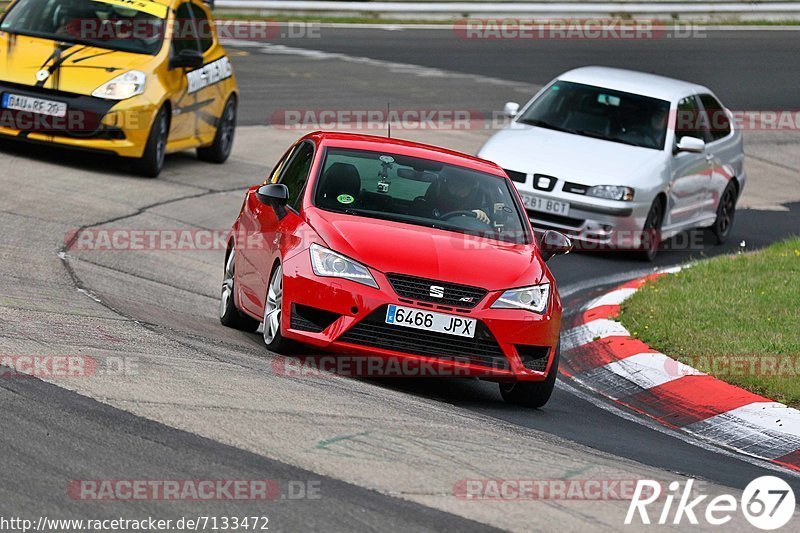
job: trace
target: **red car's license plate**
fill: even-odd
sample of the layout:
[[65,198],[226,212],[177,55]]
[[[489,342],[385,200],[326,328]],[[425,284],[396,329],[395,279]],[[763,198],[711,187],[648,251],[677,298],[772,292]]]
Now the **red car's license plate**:
[[474,338],[477,321],[474,319],[446,314],[394,305],[389,305],[385,322],[389,324],[465,337]]

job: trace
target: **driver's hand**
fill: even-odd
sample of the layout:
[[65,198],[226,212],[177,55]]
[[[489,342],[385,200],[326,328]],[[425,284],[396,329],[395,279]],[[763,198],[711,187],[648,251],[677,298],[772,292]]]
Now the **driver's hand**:
[[475,214],[477,219],[484,223],[489,224],[490,220],[488,216],[484,211],[478,209],[471,211]]

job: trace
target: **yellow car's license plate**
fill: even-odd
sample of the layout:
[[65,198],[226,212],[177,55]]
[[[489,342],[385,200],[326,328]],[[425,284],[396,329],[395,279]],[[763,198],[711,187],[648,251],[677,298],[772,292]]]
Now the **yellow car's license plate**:
[[2,108],[28,112],[61,118],[66,116],[67,112],[67,103],[7,93],[2,95]]

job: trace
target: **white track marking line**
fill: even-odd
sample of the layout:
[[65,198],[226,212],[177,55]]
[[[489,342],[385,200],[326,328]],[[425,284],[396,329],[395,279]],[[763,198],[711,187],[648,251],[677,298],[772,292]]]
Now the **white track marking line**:
[[776,459],[800,449],[800,411],[776,402],[755,402],[686,426],[686,430],[709,439],[720,442],[734,449],[771,459]]
[[621,288],[605,294],[591,301],[585,308],[587,310],[609,305],[620,305],[638,290],[634,288]]
[[561,339],[562,345],[562,350],[567,351],[571,350],[589,343],[597,339],[602,339],[614,336],[622,336],[627,337],[631,335],[626,328],[619,323],[608,319],[597,319],[576,327],[563,334]]
[[373,67],[388,69],[393,72],[428,78],[462,79],[497,86],[506,86],[527,94],[533,95],[542,86],[520,82],[506,80],[485,76],[461,73],[436,68],[404,63],[381,60],[365,57],[305,48],[293,47],[265,42],[231,39],[222,39],[224,45],[241,48],[256,48],[259,52],[269,55],[285,55],[298,56],[314,60],[336,60]]
[[642,353],[617,361],[607,364],[605,368],[631,382],[645,389],[649,389],[681,378],[687,375],[706,375],[693,368],[679,362],[661,353]]

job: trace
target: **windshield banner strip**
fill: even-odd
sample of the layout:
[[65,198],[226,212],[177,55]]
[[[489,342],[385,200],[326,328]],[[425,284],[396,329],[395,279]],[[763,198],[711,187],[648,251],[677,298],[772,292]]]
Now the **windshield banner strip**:
[[167,18],[168,10],[168,6],[147,0],[91,0],[95,2],[109,4],[135,10],[141,12],[163,19]]

